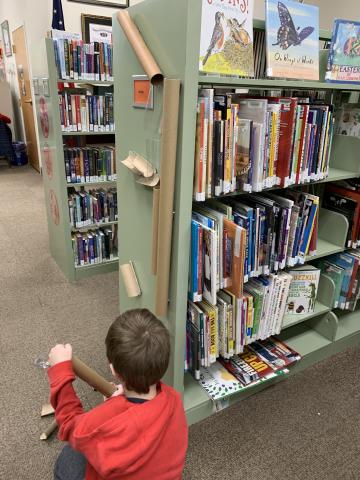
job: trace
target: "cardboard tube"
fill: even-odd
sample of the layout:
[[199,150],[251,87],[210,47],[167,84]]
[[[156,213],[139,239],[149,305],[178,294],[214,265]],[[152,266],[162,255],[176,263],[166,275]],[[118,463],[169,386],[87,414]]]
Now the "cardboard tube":
[[74,373],[81,379],[87,383],[104,396],[109,398],[116,391],[116,387],[111,383],[92,369],[75,356],[74,355],[72,360]]
[[53,433],[58,427],[56,420],[55,420],[41,433],[40,438],[40,440],[47,440]]
[[178,123],[180,86],[180,80],[176,79],[164,79],[161,149],[160,180],[159,209],[157,263],[157,277],[155,307],[155,313],[159,316],[166,316],[168,305],[169,285],[173,215],[174,189],[176,165]]
[[131,298],[136,297],[141,295],[141,291],[140,287],[134,268],[133,264],[130,260],[127,264],[120,265],[120,269],[128,297]]
[[143,39],[137,27],[131,18],[127,10],[120,10],[117,14],[117,18],[124,32],[136,55],[143,68],[152,84],[160,83],[164,77],[160,69]]
[[153,275],[156,275],[157,271],[158,237],[158,233],[159,211],[159,207],[160,189],[158,185],[157,187],[153,188],[153,201],[152,224],[152,271]]
[[[73,356],[72,360],[74,373],[81,379],[87,383],[97,391],[109,398],[116,391],[116,387],[111,383],[88,366],[75,356]],[[50,424],[45,431],[41,433],[40,440],[47,440],[57,428],[57,424],[56,420]]]

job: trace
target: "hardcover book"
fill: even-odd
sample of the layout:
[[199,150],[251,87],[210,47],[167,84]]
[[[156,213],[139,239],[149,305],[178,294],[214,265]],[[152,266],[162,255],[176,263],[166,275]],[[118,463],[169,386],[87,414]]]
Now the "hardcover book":
[[290,78],[312,80],[319,80],[319,9],[315,6],[302,4],[289,0],[284,0],[280,2],[276,0],[266,0],[266,38],[267,46],[266,50],[267,66],[267,76],[271,77]]
[[308,265],[289,271],[289,274],[293,276],[287,300],[287,314],[304,314],[311,313],[314,311],[320,275],[320,270],[310,265]]
[[360,22],[338,19],[334,23],[333,32],[325,78],[326,81],[337,83],[356,83],[360,82]]
[[253,41],[253,12],[254,0],[242,0],[234,2],[223,2],[223,0],[203,0],[202,5],[201,37],[200,44],[199,71],[206,73],[214,73],[238,76],[254,76]]

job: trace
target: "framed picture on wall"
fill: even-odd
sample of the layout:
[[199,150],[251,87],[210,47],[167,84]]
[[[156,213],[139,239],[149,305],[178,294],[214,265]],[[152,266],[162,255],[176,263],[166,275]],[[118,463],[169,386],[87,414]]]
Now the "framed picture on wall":
[[84,42],[88,43],[95,42],[112,43],[112,17],[98,16],[85,14],[81,14],[82,36]]
[[7,57],[12,56],[12,50],[10,37],[9,24],[7,20],[5,20],[5,21],[1,23],[2,37],[3,38],[4,50],[5,54]]
[[116,8],[127,8],[129,5],[129,0],[67,0],[73,2],[89,4],[101,6],[106,6]]

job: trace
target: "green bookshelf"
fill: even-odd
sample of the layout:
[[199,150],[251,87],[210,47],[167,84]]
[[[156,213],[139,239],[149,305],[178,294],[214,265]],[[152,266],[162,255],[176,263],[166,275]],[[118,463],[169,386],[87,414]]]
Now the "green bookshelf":
[[[360,86],[287,80],[249,79],[199,75],[198,67],[201,15],[201,0],[148,0],[132,7],[128,11],[161,68],[166,78],[177,78],[181,80],[181,88],[173,227],[168,314],[161,319],[170,330],[172,342],[172,358],[165,380],[183,394],[185,409],[189,423],[197,422],[213,413],[213,404],[198,382],[184,372],[185,333],[187,307],[188,267],[189,263],[196,121],[197,88],[206,85],[239,88],[274,90],[323,90],[330,93],[359,91]],[[132,76],[145,74],[114,15],[113,22],[114,55],[127,61],[115,64],[115,97],[118,108],[116,112],[117,136],[117,158],[123,160],[131,149],[146,157],[156,168],[160,169],[159,148],[153,148],[160,144],[163,86],[159,84],[154,86],[154,110],[135,109],[132,105]],[[118,186],[119,210],[122,226],[119,236],[120,251],[119,256],[120,264],[133,261],[142,293],[138,298],[128,298],[120,275],[119,295],[121,312],[131,308],[144,307],[155,310],[156,279],[151,270],[152,236],[152,192],[136,183],[131,173],[119,165]],[[330,279],[323,277],[314,314],[285,318],[281,337],[302,355],[303,359],[290,371],[291,375],[360,341],[360,320],[356,324],[356,313],[339,314],[331,309],[334,287]],[[334,138],[328,178],[317,183],[322,183],[360,176],[360,165],[358,159],[360,139],[336,135]],[[345,250],[347,219],[342,215],[322,209],[319,216],[319,238],[316,256],[308,257],[308,261]],[[286,375],[229,397],[229,405],[237,402],[279,381],[286,381]],[[330,32],[320,31],[321,40],[328,40],[331,36]],[[256,21],[255,28],[264,28],[264,22]]]
[[[92,275],[111,272],[118,269],[118,256],[105,262],[79,267],[75,266],[71,235],[74,230],[83,232],[96,226],[91,226],[79,229],[73,229],[69,222],[68,199],[68,188],[83,189],[88,189],[96,187],[112,187],[116,185],[116,181],[107,181],[70,184],[66,182],[65,165],[63,150],[64,137],[73,136],[81,136],[84,146],[89,138],[107,135],[114,142],[115,136],[114,132],[63,132],[61,128],[58,95],[58,83],[73,83],[77,86],[84,88],[84,84],[106,88],[113,88],[113,82],[105,81],[75,80],[66,80],[58,79],[52,39],[45,39],[48,72],[41,77],[48,79],[48,95],[41,94],[35,96],[39,130],[38,129],[42,164],[43,181],[44,185],[50,248],[52,256],[65,276],[70,281],[75,281]],[[109,226],[117,222],[99,225],[102,226]]]

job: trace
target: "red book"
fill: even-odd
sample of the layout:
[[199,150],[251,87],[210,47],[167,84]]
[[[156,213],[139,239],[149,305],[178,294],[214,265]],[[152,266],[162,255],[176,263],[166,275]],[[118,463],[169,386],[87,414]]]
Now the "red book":
[[297,98],[280,98],[279,103],[281,104],[280,119],[280,131],[278,155],[277,174],[281,181],[280,185],[285,187],[285,180],[289,175],[289,171],[291,163],[291,157],[293,149],[293,135],[295,126],[295,122],[297,105]]

